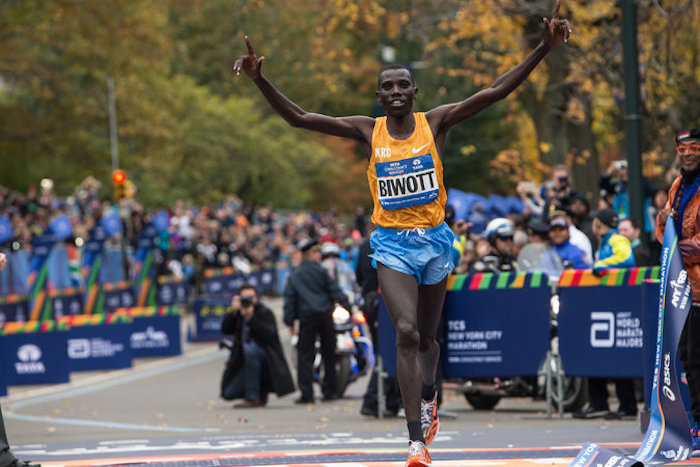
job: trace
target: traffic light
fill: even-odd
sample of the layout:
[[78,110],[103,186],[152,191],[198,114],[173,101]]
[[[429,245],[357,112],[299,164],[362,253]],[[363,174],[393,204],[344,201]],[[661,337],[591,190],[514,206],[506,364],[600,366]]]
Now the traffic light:
[[124,171],[119,169],[114,171],[112,175],[112,179],[114,183],[114,200],[118,201],[125,197],[125,189],[126,175]]

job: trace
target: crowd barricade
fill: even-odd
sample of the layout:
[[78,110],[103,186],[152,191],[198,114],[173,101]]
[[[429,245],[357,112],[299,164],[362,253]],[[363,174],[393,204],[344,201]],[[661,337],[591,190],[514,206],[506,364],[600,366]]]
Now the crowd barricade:
[[182,308],[178,307],[153,307],[137,307],[116,309],[114,313],[127,315],[133,318],[133,326],[129,340],[134,357],[180,356],[182,347],[181,343],[180,320]]
[[157,292],[156,301],[159,306],[164,306],[183,305],[187,304],[189,293],[189,282],[184,278],[180,278],[170,275],[165,276],[158,276],[157,281]]
[[133,318],[127,314],[112,313],[107,315],[99,314],[68,316],[58,318],[57,322],[67,324],[70,329],[67,341],[67,351],[69,371],[107,370],[128,368],[132,367],[133,352],[130,345],[130,339],[133,328]]
[[136,306],[136,299],[133,284],[130,282],[123,281],[116,283],[108,283],[102,284],[102,298],[103,302],[97,304],[96,309],[98,312],[105,313],[112,313],[119,309],[130,308]]
[[63,383],[69,382],[69,364],[66,350],[69,327],[66,323],[60,323],[50,320],[46,321],[9,322],[2,323],[2,336],[0,340],[0,360],[6,386]]
[[65,316],[69,316],[80,315],[84,313],[83,308],[84,289],[77,287],[70,287],[58,290],[51,290],[49,293],[50,301],[50,309],[49,316],[41,319],[58,319]]
[[[538,375],[550,347],[550,301],[551,293],[548,277],[541,273],[511,273],[497,274],[487,273],[483,274],[449,276],[443,316],[441,337],[443,372],[445,378],[527,376]],[[381,301],[379,320],[379,351],[388,374],[395,374],[396,357],[395,334],[383,301]]]
[[212,296],[222,296],[231,297],[236,294],[240,286],[246,283],[253,285],[257,290],[260,295],[267,294],[272,294],[276,292],[275,273],[275,269],[270,268],[252,272],[247,274],[235,271],[234,268],[228,267],[219,269],[209,269],[205,270],[205,278],[204,287],[205,295]]
[[196,330],[194,340],[199,341],[215,341],[222,338],[221,327],[224,316],[230,311],[231,299],[224,297],[203,297],[194,300],[194,309],[196,324]]
[[10,295],[0,296],[0,323],[9,322],[23,322],[28,320],[29,314],[29,300],[27,295],[9,294]]
[[[659,268],[640,267],[627,269],[608,269],[602,277],[597,277],[589,270],[569,270],[562,273],[558,283],[560,307],[558,322],[559,349],[564,371],[569,376],[623,378],[643,377],[644,371],[644,343],[642,283],[646,280],[658,280]],[[655,291],[648,291],[658,297],[658,283]]]

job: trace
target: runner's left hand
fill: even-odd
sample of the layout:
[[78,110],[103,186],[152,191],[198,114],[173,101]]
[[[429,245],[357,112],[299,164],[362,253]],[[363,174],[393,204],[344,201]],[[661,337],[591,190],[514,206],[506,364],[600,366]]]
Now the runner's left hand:
[[567,43],[570,33],[572,32],[569,23],[566,19],[559,19],[559,12],[561,0],[557,0],[557,1],[553,10],[551,19],[543,18],[543,21],[545,25],[545,30],[544,43],[552,48],[562,40]]

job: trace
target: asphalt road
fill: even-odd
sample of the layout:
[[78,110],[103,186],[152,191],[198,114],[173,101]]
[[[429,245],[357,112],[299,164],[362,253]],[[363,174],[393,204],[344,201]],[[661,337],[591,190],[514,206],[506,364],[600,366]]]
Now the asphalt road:
[[[296,393],[279,399],[272,395],[266,408],[234,410],[232,404],[218,397],[219,381],[227,354],[212,343],[183,343],[184,353],[178,357],[136,361],[133,369],[105,372],[74,373],[70,384],[41,387],[12,387],[8,396],[0,400],[12,449],[17,455],[37,461],[50,461],[180,452],[247,452],[278,451],[292,446],[296,449],[343,448],[361,447],[365,449],[402,448],[407,444],[405,420],[400,418],[379,419],[361,416],[359,410],[366,383],[366,377],[350,385],[344,400],[299,407],[293,403]],[[456,417],[443,417],[440,434],[432,446],[439,449],[561,447],[573,452],[587,441],[625,446],[633,453],[643,438],[637,421],[574,420],[568,413],[564,418],[547,418],[544,402],[525,398],[503,399],[493,411],[476,411],[469,407],[461,393],[446,390],[443,409]],[[287,345],[289,336],[281,326],[282,339]],[[272,301],[271,306],[279,312],[279,301]]]

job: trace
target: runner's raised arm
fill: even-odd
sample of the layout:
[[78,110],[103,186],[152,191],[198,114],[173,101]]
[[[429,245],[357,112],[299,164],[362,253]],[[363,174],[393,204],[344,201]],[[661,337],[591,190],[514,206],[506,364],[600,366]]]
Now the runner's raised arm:
[[265,57],[257,57],[250,42],[249,38],[245,36],[248,54],[237,58],[233,68],[238,76],[242,71],[255,83],[274,110],[292,126],[311,130],[331,135],[353,139],[361,143],[364,147],[368,148],[375,119],[365,116],[333,117],[316,113],[307,112],[289,99],[273,86],[267,78],[262,74],[261,67]]

